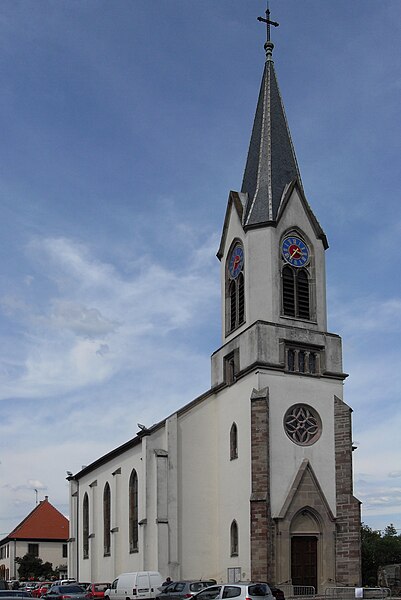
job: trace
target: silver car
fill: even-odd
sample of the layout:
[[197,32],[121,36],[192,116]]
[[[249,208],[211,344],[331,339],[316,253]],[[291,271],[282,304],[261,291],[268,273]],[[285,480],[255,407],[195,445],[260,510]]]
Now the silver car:
[[244,600],[248,599],[253,600],[275,600],[268,585],[263,583],[249,583],[245,584],[233,583],[229,584],[214,585],[203,590],[196,594],[193,598],[193,600],[213,600],[231,598],[238,598],[238,600]]
[[198,592],[217,583],[215,580],[181,580],[170,583],[162,589],[161,593],[156,596],[157,600],[181,600],[193,597]]

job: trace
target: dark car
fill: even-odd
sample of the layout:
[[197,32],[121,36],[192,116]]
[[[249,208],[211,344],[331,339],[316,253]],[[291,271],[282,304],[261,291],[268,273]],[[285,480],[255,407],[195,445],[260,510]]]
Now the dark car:
[[3,600],[6,598],[32,598],[32,596],[31,592],[27,592],[24,590],[0,590],[0,596],[1,600]]
[[216,584],[216,580],[183,580],[170,583],[164,587],[160,593],[156,598],[159,600],[180,600],[191,597],[203,589]]
[[270,589],[272,593],[276,600],[285,600],[285,596],[283,591],[279,588],[276,587],[269,584]]
[[3,600],[6,598],[32,598],[32,594],[30,592],[23,590],[0,590],[0,596],[1,600]]
[[80,586],[75,584],[70,584],[68,585],[52,585],[47,592],[43,597],[47,600],[63,600],[67,599],[78,600],[86,600],[90,598],[90,595]]

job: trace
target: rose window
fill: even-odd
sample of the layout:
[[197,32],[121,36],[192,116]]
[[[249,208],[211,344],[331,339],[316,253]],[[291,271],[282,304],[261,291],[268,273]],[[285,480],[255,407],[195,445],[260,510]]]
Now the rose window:
[[316,442],[320,438],[322,428],[320,418],[317,412],[310,406],[302,404],[298,404],[291,407],[286,413],[284,419],[284,428],[287,435],[294,443],[301,445],[310,445]]

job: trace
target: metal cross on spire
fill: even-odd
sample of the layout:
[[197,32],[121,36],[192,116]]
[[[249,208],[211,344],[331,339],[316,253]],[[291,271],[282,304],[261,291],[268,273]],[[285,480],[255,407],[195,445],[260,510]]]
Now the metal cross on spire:
[[258,21],[266,23],[267,29],[267,42],[270,42],[270,24],[276,27],[280,26],[278,22],[272,21],[270,19],[270,12],[268,4],[267,5],[267,9],[265,13],[266,14],[266,18],[261,17],[257,17]]

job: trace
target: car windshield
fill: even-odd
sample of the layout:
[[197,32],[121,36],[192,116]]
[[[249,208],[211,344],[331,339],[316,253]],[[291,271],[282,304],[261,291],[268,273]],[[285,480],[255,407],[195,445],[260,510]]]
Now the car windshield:
[[97,584],[94,584],[94,590],[97,592],[102,592],[106,591],[106,590],[109,586],[109,584],[105,583],[101,583]]
[[82,588],[79,586],[67,585],[69,586],[60,586],[59,589],[60,593],[82,593],[84,592],[83,588]]

